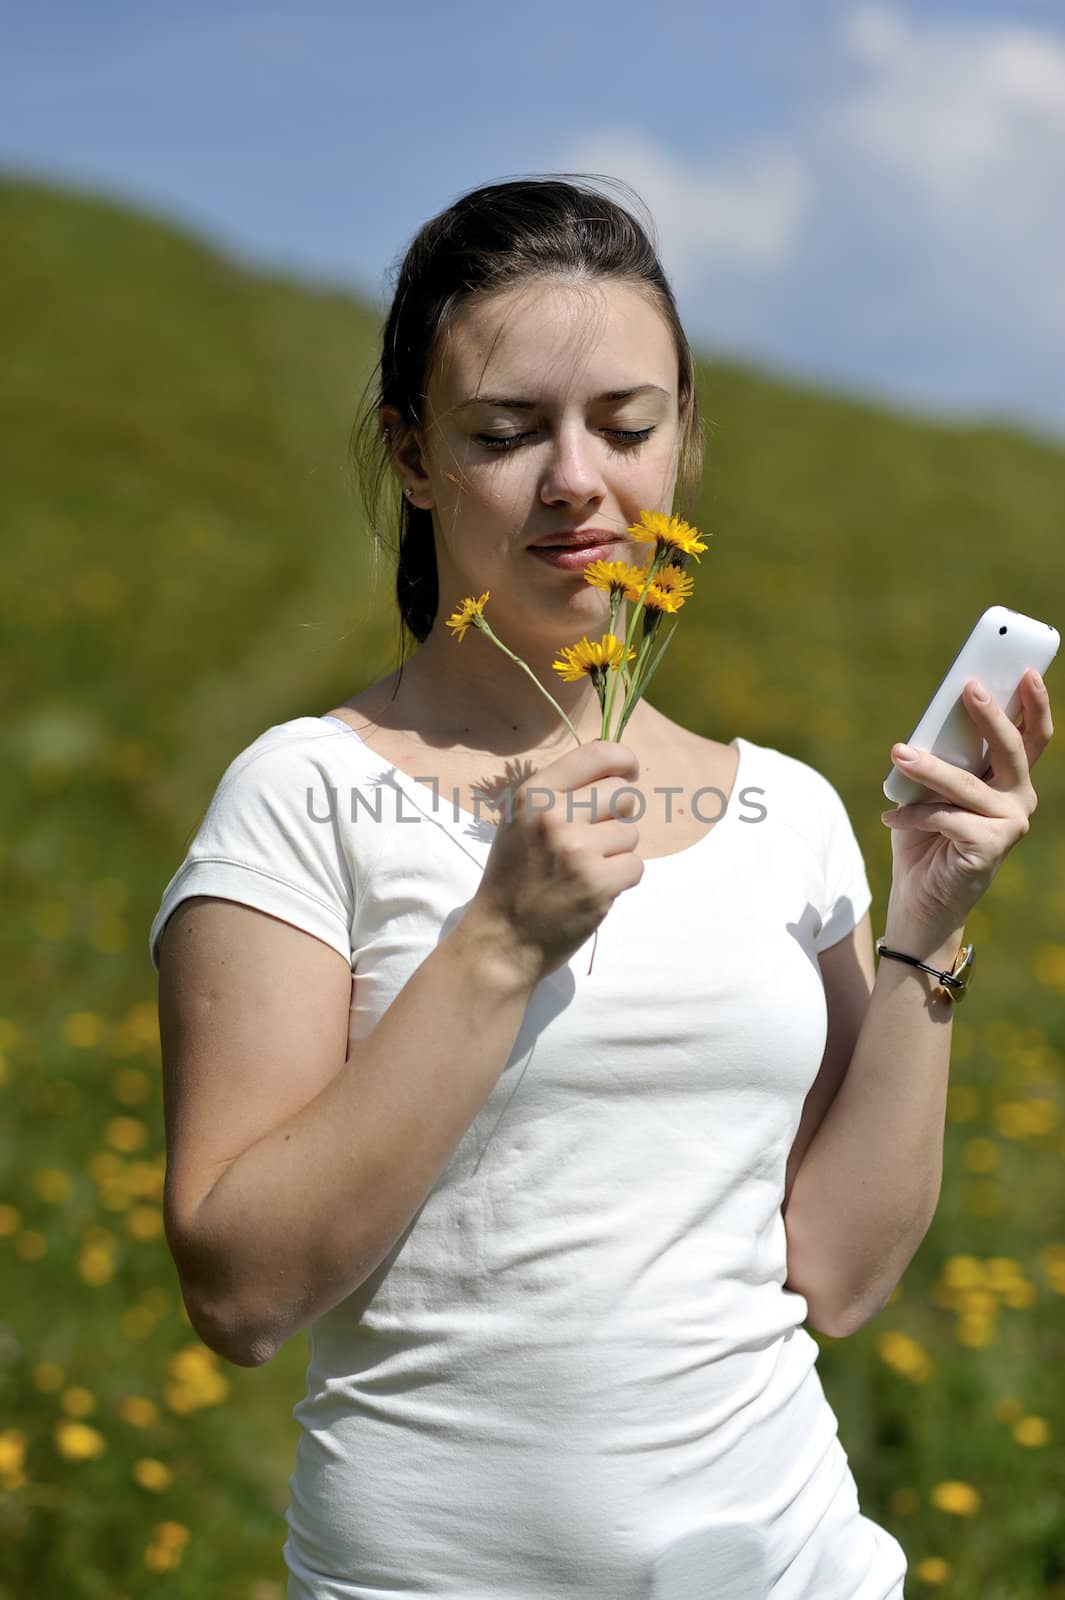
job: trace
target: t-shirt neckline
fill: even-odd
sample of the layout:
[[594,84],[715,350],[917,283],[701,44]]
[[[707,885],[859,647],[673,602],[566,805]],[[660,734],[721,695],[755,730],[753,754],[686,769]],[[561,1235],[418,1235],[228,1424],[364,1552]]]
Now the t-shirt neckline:
[[[324,713],[313,720],[333,722],[350,734],[367,754],[381,761],[412,800],[424,804],[428,801],[433,818],[457,829],[460,823],[468,824],[485,831],[475,837],[490,847],[495,827],[463,808],[442,801],[429,785],[422,783],[375,751],[345,720]],[[662,864],[690,858],[694,851],[702,849],[730,825],[744,772],[749,741],[737,734],[729,743],[738,750],[738,759],[731,790],[718,819],[691,844],[678,851],[645,859],[643,868],[659,868]],[[721,799],[721,790],[707,785],[708,790]]]

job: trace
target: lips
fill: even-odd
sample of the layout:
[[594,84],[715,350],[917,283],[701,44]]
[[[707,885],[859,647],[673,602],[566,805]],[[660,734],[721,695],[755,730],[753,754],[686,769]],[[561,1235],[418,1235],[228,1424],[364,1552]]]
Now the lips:
[[540,539],[532,542],[530,549],[549,549],[572,550],[620,543],[619,536],[606,530],[591,529],[569,534],[562,533],[552,536],[544,536]]

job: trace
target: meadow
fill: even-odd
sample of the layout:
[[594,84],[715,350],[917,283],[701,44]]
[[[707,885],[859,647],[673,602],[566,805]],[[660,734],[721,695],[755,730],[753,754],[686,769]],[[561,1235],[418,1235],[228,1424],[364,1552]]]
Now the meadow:
[[[397,665],[399,637],[386,556],[377,569],[346,461],[348,431],[371,366],[379,311],[339,289],[290,281],[222,255],[206,239],[103,198],[8,178],[0,184],[0,321],[6,358],[0,386],[5,635],[0,802],[0,1273],[0,1600],[284,1600],[284,1518],[307,1350],[302,1335],[257,1370],[225,1364],[191,1330],[163,1232],[164,1146],[155,975],[146,946],[150,922],[227,762],[271,724],[334,706]],[[873,894],[873,937],[882,931],[892,864],[881,785],[890,757],[979,612],[997,602],[1065,626],[1065,447],[1008,426],[935,423],[707,359],[699,365],[709,450],[696,523],[710,542],[692,599],[648,698],[687,725],[724,742],[739,734],[809,761],[840,789],[864,852]],[[979,958],[954,1034],[942,1194],[935,1221],[886,1309],[849,1339],[819,1336],[821,1373],[867,1514],[893,1531],[910,1558],[907,1596],[1032,1600],[1065,1598],[1065,1336],[1065,747],[1059,734],[1033,773],[1040,809],[966,926]]]

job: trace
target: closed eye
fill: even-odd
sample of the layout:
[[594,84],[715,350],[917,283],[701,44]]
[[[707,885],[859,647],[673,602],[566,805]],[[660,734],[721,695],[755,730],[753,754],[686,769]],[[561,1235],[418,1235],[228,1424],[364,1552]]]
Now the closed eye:
[[[533,431],[510,435],[490,435],[484,434],[474,435],[475,441],[490,451],[506,451],[519,444],[524,440],[535,437]],[[654,430],[653,426],[638,430],[606,429],[602,430],[611,442],[625,448],[637,446],[647,441]]]

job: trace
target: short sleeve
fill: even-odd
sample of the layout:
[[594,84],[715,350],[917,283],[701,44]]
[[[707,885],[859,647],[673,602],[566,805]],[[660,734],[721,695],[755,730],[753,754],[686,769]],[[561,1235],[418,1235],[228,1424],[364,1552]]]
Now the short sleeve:
[[338,822],[337,790],[313,737],[301,736],[293,724],[279,724],[238,755],[224,773],[180,866],[167,885],[148,937],[152,964],[159,970],[158,941],[168,918],[181,900],[198,895],[216,896],[261,909],[321,939],[350,961],[356,890],[355,866]]
[[872,896],[862,852],[843,800],[832,784],[819,773],[821,798],[824,895],[821,911],[822,927],[814,942],[815,950],[820,953],[837,943],[853,930],[872,904]]

